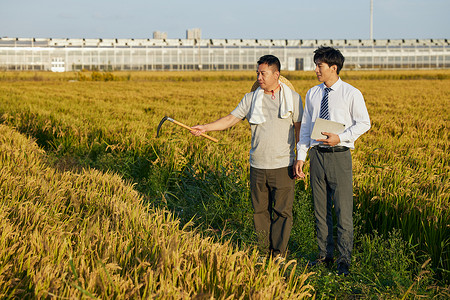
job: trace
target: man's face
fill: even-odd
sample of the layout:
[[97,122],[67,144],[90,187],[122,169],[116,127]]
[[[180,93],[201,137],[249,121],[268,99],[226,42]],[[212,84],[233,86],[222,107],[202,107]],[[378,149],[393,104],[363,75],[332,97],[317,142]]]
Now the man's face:
[[274,66],[269,66],[266,64],[261,64],[258,66],[257,73],[257,80],[261,88],[266,91],[270,91],[277,88],[278,85],[279,73],[275,68]]
[[317,61],[315,71],[317,78],[319,82],[326,82],[335,77],[336,75],[337,66],[332,64],[331,68],[327,63],[323,62]]

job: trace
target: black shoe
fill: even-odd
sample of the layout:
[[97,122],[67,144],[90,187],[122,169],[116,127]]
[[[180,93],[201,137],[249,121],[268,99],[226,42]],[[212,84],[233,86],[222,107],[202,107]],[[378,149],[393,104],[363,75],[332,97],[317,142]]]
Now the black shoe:
[[334,260],[332,257],[320,257],[314,261],[308,262],[308,267],[312,267],[317,266],[324,264],[328,268],[333,264]]
[[284,266],[286,263],[286,258],[281,255],[277,255],[279,256],[274,257],[273,261],[276,265],[280,266]]
[[337,268],[337,275],[340,276],[342,275],[347,276],[350,274],[349,270],[349,266],[346,262],[342,261],[343,262],[339,262]]

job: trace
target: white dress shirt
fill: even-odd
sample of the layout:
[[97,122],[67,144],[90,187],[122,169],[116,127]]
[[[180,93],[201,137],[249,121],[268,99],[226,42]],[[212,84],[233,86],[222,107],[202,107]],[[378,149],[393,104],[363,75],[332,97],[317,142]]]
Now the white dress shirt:
[[[339,78],[337,82],[332,86],[328,96],[328,100],[330,120],[344,124],[345,128],[344,132],[338,134],[340,141],[339,146],[345,146],[354,149],[354,142],[358,137],[370,129],[370,120],[369,116],[362,93],[357,89]],[[297,159],[305,162],[308,149],[321,143],[311,138],[311,134],[316,120],[319,116],[321,103],[326,85],[322,83],[310,89],[306,94],[304,111],[302,119],[299,143],[297,145]]]

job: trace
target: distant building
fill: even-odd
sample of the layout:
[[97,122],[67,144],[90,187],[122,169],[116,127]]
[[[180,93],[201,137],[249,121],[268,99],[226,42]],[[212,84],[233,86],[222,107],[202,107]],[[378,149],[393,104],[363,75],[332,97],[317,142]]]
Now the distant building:
[[167,34],[166,32],[154,31],[153,34],[153,39],[167,39]]
[[53,57],[52,60],[51,65],[51,69],[49,69],[53,72],[65,72],[65,63],[63,58],[61,57]]
[[341,39],[327,40],[313,40],[295,39],[291,40],[273,39],[157,39],[113,39],[33,38],[10,38],[2,37],[0,41],[0,71],[7,70],[50,70],[58,72],[63,71],[96,70],[233,70],[255,70],[257,60],[263,55],[272,54],[280,58],[282,70],[303,70],[308,71],[314,70],[313,51],[322,45],[337,47],[345,57],[344,70],[413,69],[437,69],[450,68],[450,39],[345,40]]
[[201,29],[199,28],[196,28],[192,29],[188,29],[186,32],[186,39],[190,40],[195,39],[200,40],[201,38]]

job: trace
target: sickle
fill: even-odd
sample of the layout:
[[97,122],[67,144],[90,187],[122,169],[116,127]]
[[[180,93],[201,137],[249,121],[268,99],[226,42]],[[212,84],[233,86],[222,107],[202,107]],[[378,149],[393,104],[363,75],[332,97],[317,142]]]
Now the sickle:
[[[159,135],[159,133],[163,123],[167,120],[180,126],[190,131],[192,130],[192,128],[186,125],[171,118],[167,116],[164,116],[161,120],[157,128],[157,133],[156,137],[160,136]],[[211,141],[218,142],[218,140],[206,134],[202,133],[200,135],[211,140]]]

